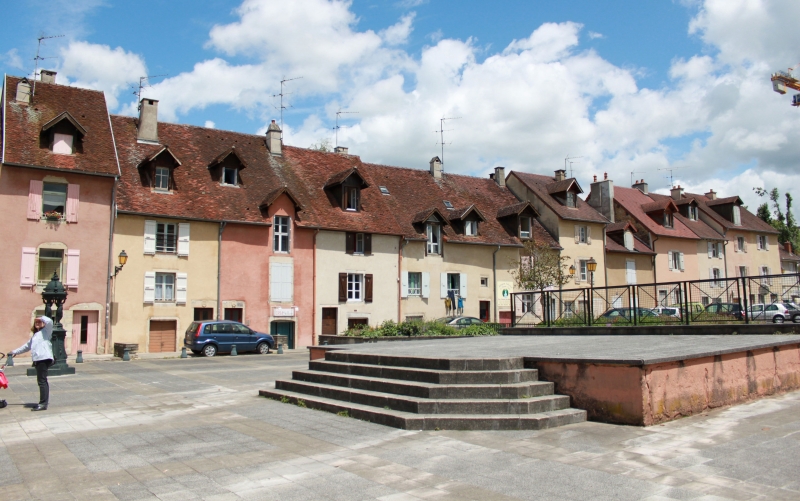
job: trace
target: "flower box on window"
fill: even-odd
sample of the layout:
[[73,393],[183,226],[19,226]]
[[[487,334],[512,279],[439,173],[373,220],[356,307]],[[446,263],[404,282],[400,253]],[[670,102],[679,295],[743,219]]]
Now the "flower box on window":
[[44,212],[43,215],[44,219],[48,221],[59,221],[62,219],[62,215],[60,212],[56,211],[47,211],[49,212]]

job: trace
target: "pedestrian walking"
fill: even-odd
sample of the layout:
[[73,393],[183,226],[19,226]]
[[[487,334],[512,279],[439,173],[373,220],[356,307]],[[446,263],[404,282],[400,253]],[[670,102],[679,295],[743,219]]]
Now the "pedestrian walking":
[[47,379],[49,367],[53,364],[54,358],[51,340],[53,328],[53,324],[51,319],[45,316],[40,316],[35,319],[31,331],[33,333],[30,340],[22,346],[10,352],[14,356],[30,351],[34,366],[36,370],[40,396],[39,404],[32,408],[33,411],[40,411],[47,410],[49,401],[49,384]]

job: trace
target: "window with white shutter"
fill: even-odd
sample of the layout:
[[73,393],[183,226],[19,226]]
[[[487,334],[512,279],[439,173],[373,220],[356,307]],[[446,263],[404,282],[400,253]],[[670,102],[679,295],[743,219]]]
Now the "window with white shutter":
[[66,254],[67,259],[66,266],[66,275],[64,285],[70,288],[77,288],[79,283],[80,255],[80,250],[76,249],[67,249]]
[[448,278],[448,274],[446,273],[441,273],[440,276],[440,297],[442,298],[446,298],[448,294],[448,283],[447,285]]
[[155,254],[156,250],[156,240],[157,222],[154,220],[145,220],[144,229],[144,254]]
[[270,300],[273,302],[293,302],[293,265],[290,263],[271,263],[270,268]]
[[36,261],[36,248],[22,247],[22,254],[20,278],[20,287],[33,287],[36,283],[35,273]]
[[180,223],[178,226],[178,239],[177,252],[179,256],[189,256],[190,236],[190,223]]
[[176,273],[175,292],[175,299],[176,303],[181,304],[186,304],[187,300],[187,289],[188,275],[185,273]]
[[422,272],[422,287],[421,294],[423,298],[430,298],[430,273],[426,272]]
[[401,271],[401,279],[400,298],[407,298],[409,294],[409,272],[405,271]]
[[155,300],[155,279],[156,275],[155,272],[145,272],[144,281],[144,303],[153,303]]
[[631,259],[626,259],[626,282],[631,285],[636,284],[636,265],[635,260]]
[[467,298],[467,274],[461,272],[459,281],[460,289],[460,296],[463,298]]

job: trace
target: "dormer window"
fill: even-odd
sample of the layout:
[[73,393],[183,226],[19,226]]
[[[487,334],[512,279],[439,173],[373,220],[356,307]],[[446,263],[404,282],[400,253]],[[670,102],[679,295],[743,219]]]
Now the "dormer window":
[[170,150],[168,146],[164,146],[142,161],[139,165],[140,172],[154,191],[161,192],[168,192],[175,188],[173,176],[174,169],[180,167],[181,163]]
[[69,134],[53,133],[53,142],[51,148],[52,152],[56,154],[70,155],[73,154],[73,147],[74,135]]
[[333,202],[343,210],[351,212],[357,212],[362,209],[360,197],[360,191],[370,186],[356,166],[333,175],[328,179],[323,188],[331,198]]
[[624,246],[627,250],[631,251],[634,250],[634,244],[633,235],[631,231],[625,231],[624,234]]
[[238,169],[234,167],[223,167],[222,172],[222,183],[226,185],[230,185],[235,186],[238,184]]
[[478,221],[474,220],[469,220],[464,222],[464,234],[468,236],[478,236]]
[[42,130],[43,139],[54,154],[67,155],[71,155],[79,151],[80,141],[85,135],[86,131],[83,126],[74,119],[70,113],[65,111],[43,125]]
[[433,223],[426,224],[427,242],[427,254],[440,254],[441,248],[441,228],[439,224]]
[[527,239],[531,238],[531,218],[523,215],[520,219],[520,224],[519,237],[523,239]]
[[736,205],[734,205],[732,209],[732,217],[734,225],[739,226],[741,226],[741,214],[740,207]]
[[155,167],[155,177],[154,188],[157,190],[161,190],[165,191],[169,190],[169,185],[170,169],[167,167]]
[[241,180],[239,172],[247,166],[237,152],[235,146],[224,152],[217,157],[209,164],[208,168],[211,173],[212,179],[219,180],[220,185],[239,187]]
[[566,196],[566,206],[571,208],[575,208],[576,206],[576,198],[575,193],[567,191]]
[[673,216],[672,212],[664,211],[663,224],[665,228],[673,228]]
[[356,187],[350,186],[345,186],[343,189],[344,209],[348,211],[358,211],[360,190]]
[[698,208],[694,206],[689,205],[688,207],[687,205],[687,216],[689,220],[696,221],[698,218]]

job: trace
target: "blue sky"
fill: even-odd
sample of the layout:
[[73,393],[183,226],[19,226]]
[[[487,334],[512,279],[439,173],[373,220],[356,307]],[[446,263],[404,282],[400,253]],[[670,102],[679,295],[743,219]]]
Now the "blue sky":
[[5,74],[31,74],[38,35],[66,35],[44,44],[42,66],[59,70],[58,82],[105,90],[111,113],[134,114],[134,89],[140,75],[168,75],[153,79],[144,94],[160,100],[160,119],[260,134],[277,114],[275,98],[281,77],[304,77],[287,84],[289,109],[285,112],[285,142],[303,147],[332,137],[336,110],[358,111],[343,118],[338,140],[368,161],[422,168],[440,151],[434,131],[441,116],[462,116],[448,125],[445,170],[483,176],[495,165],[545,174],[563,165],[567,155],[584,157],[574,164],[576,178],[587,189],[592,175],[608,171],[619,185],[628,186],[632,171],[659,189],[668,189],[667,169],[673,169],[674,181],[696,191],[735,191],[753,205],[752,185],[796,186],[798,179],[798,110],[789,106],[790,97],[772,93],[768,73],[797,63],[800,37],[794,28],[800,19],[800,2],[788,0],[562,1],[437,1],[239,0],[114,2],[98,0],[33,0],[5,5],[6,23],[0,35],[0,68]]

